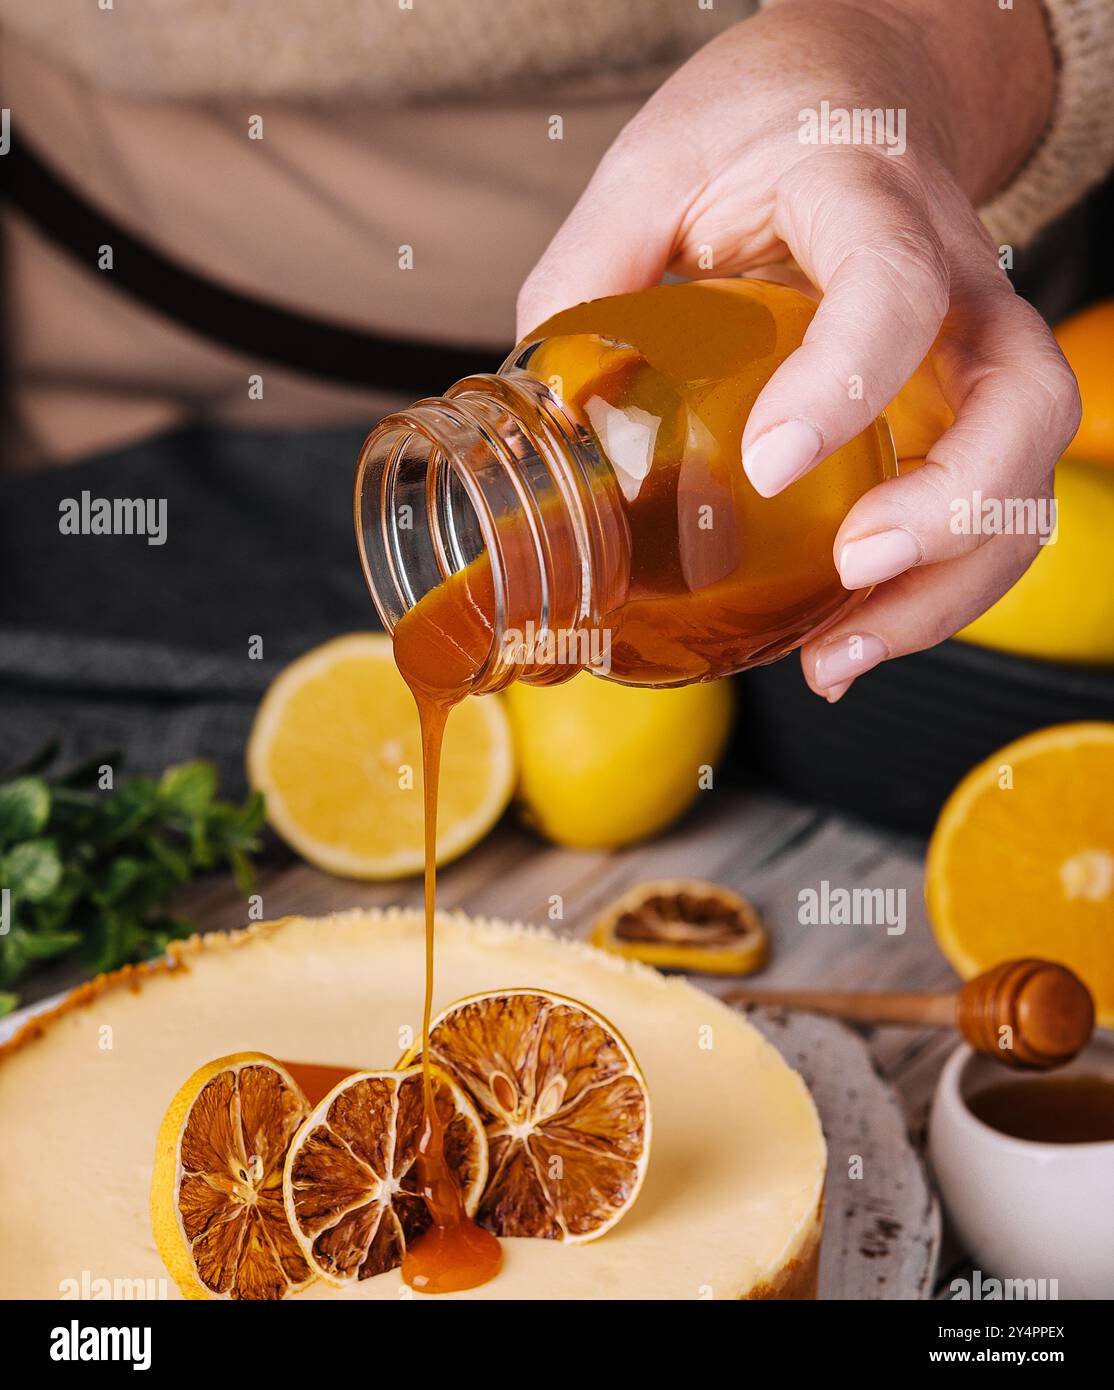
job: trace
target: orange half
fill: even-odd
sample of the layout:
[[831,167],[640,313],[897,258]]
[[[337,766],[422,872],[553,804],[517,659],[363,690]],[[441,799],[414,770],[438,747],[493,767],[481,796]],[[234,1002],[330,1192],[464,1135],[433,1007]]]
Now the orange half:
[[1036,957],[1064,963],[1082,979],[1094,996],[1098,1023],[1114,1026],[1114,813],[1110,794],[1114,784],[1114,722],[1063,724],[1038,731],[1004,747],[964,777],[943,808],[928,848],[925,895],[939,947],[961,976],[970,978],[1006,959]]

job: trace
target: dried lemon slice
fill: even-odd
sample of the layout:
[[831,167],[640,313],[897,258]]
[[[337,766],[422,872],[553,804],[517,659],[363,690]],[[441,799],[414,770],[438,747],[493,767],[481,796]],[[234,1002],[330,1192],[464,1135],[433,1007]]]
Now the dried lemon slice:
[[194,1073],[174,1097],[159,1130],[151,1190],[152,1227],[159,1253],[186,1298],[278,1299],[304,1286],[314,1278],[289,1227],[283,1205],[282,1176],[288,1145],[309,1109],[302,1092],[283,1065],[263,1054],[248,1052],[215,1059]]
[[[286,1212],[297,1242],[313,1270],[335,1285],[351,1284],[400,1266],[409,1245],[432,1224],[414,1164],[424,1127],[422,1069],[414,1067],[395,1071],[360,1071],[342,1081],[312,1111],[290,1145],[282,1183]],[[474,1215],[488,1173],[488,1156],[483,1127],[467,1096],[451,1078],[434,1073],[434,1102],[444,1130],[444,1156],[458,1183],[467,1215]]]
[[592,942],[602,949],[661,968],[713,974],[735,975],[752,973],[764,965],[768,956],[768,938],[751,903],[727,888],[703,880],[658,880],[638,886],[610,905],[594,926]]
[[475,1220],[499,1236],[537,1237],[582,1244],[605,1233],[628,1211],[638,1195],[647,1168],[651,1134],[651,1111],[646,1083],[628,1046],[611,1023],[576,1001],[539,989],[518,989],[473,996],[457,1002],[434,1020],[430,1032],[431,1059],[458,1082],[474,1101],[486,1131],[490,1171]]

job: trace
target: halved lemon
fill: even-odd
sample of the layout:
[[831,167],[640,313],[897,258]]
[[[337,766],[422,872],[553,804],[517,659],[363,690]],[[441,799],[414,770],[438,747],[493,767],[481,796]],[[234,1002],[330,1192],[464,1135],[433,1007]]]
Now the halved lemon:
[[1002,748],[965,777],[943,807],[928,849],[925,894],[939,947],[961,976],[969,978],[1008,958],[1039,957],[1067,964],[1093,992],[1099,1024],[1114,1026],[1114,813],[1110,794],[1114,783],[1114,722],[1064,724],[1040,730]]
[[[432,1224],[414,1165],[424,1125],[422,1071],[421,1066],[389,1071],[355,1073],[336,1086],[305,1121],[290,1146],[282,1181],[287,1218],[306,1260],[316,1273],[336,1285],[351,1284],[400,1266],[407,1247]],[[434,1073],[434,1102],[444,1129],[444,1154],[458,1182],[466,1213],[474,1215],[488,1174],[488,1156],[483,1126],[467,1096],[450,1077]]]
[[[607,1020],[578,1002],[541,989],[513,989],[472,996],[450,1006],[430,1026],[431,1059],[463,1086],[477,1107],[487,1135],[490,1171],[476,1214],[477,1222],[500,1236],[537,1237],[583,1244],[610,1229],[632,1207],[644,1179],[650,1151],[651,1111],[646,1083],[627,1043]],[[399,1065],[414,1061],[419,1045]]]
[[283,1204],[282,1177],[288,1144],[309,1111],[303,1093],[283,1066],[263,1053],[246,1052],[215,1059],[196,1071],[182,1086],[170,1104],[159,1131],[151,1189],[151,1216],[155,1242],[169,1272],[186,1298],[278,1299],[306,1285],[314,1277],[291,1231]]
[[[261,702],[248,743],[247,766],[250,784],[265,794],[268,820],[281,837],[308,861],[329,872],[360,879],[387,879],[420,872],[423,865],[423,805],[420,732],[415,704],[394,663],[390,638],[376,634],[352,634],[328,642],[297,659],[276,678]],[[437,851],[438,865],[454,859],[478,841],[499,818],[513,794],[514,761],[508,721],[498,696],[464,700],[449,717],[440,770]]]

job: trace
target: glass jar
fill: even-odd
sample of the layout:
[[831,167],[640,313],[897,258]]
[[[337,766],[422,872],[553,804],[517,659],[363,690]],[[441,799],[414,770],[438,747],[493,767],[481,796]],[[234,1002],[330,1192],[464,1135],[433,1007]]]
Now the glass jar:
[[832,546],[843,517],[860,496],[897,470],[890,432],[883,417],[774,499],[760,497],[741,470],[741,436],[750,408],[777,367],[802,341],[816,305],[788,286],[737,278],[670,285],[582,304],[556,315],[516,348],[499,372],[465,378],[444,394],[382,419],[364,443],[355,480],[356,531],[365,575],[380,617],[428,689],[498,690],[514,679],[547,684],[584,669],[631,685],[668,686],[715,678],[780,658],[863,598],[841,587]]

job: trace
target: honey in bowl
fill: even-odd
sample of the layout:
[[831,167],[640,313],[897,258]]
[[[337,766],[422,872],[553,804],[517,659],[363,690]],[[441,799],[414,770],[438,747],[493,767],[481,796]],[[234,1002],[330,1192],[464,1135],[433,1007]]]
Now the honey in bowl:
[[1029,1078],[999,1082],[980,1089],[968,1098],[968,1107],[979,1120],[1001,1133],[1014,1138],[1044,1143],[1067,1144],[1114,1141],[1114,1081],[1097,1075],[1038,1078]]

